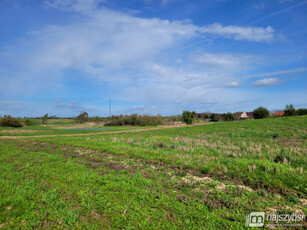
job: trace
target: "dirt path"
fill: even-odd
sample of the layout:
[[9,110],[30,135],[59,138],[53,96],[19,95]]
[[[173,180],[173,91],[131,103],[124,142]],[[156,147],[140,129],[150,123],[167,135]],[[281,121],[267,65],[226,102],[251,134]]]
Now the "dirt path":
[[175,125],[165,126],[161,126],[154,128],[146,128],[142,129],[126,130],[113,131],[105,132],[90,133],[80,134],[63,134],[61,135],[57,134],[47,135],[43,135],[23,136],[0,136],[0,139],[15,139],[32,138],[51,137],[56,137],[79,136],[85,136],[96,135],[107,134],[122,133],[139,132],[157,130],[168,129],[175,128],[188,127],[195,126],[199,126],[211,124],[213,123],[202,123],[202,124],[182,125]]

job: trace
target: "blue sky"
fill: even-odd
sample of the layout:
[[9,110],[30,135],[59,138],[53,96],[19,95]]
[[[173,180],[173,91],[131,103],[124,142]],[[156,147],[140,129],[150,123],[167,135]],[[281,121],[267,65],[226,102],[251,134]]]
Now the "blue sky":
[[282,108],[290,102],[297,107],[307,107],[307,42],[307,1],[299,0],[240,0],[212,0],[208,1],[192,0],[123,0],[0,0],[0,115],[9,114],[15,116],[40,116],[46,113],[59,116],[76,116],[82,111],[86,111],[92,116],[108,116],[108,97],[112,97],[112,114],[160,114],[164,115],[179,114],[186,109],[201,112],[224,112],[249,111],[261,105],[273,110]]

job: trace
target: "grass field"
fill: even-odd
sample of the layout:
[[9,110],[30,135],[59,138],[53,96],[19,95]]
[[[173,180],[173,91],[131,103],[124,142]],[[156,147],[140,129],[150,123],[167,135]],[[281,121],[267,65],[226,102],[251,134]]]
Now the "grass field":
[[76,124],[72,122],[66,122],[61,121],[59,122],[51,122],[47,125],[43,125],[25,126],[20,128],[4,127],[0,127],[0,136],[27,136],[50,135],[59,135],[80,134],[84,134],[97,133],[117,131],[127,130],[131,130],[149,128],[153,128],[151,127],[124,126],[112,127],[106,127],[101,124],[97,124],[93,123],[89,124]]
[[[19,228],[24,229],[36,228],[97,229],[103,228],[150,229],[245,229],[245,215],[254,211],[264,211],[268,213],[307,213],[307,116],[302,117],[274,118],[194,126],[132,132],[112,133],[78,136],[37,137],[13,139],[0,139],[0,228],[7,229]],[[123,128],[111,127],[116,131]]]

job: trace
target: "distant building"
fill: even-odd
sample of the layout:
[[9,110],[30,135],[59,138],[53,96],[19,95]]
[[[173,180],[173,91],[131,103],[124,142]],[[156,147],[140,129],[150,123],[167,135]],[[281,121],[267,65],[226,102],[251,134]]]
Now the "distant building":
[[237,112],[233,114],[236,121],[237,120],[242,120],[250,118],[249,117],[246,112]]
[[248,117],[251,118],[253,118],[253,112],[246,112]]
[[282,116],[280,117],[284,116],[285,112],[284,114],[284,111],[277,111],[273,113],[273,116]]

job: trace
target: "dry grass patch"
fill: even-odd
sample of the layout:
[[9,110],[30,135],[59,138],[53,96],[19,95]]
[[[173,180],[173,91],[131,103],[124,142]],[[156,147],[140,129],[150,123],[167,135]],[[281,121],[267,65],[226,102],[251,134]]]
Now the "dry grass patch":
[[9,133],[13,135],[15,134],[28,133],[36,133],[41,131],[38,130],[0,130],[0,133]]

